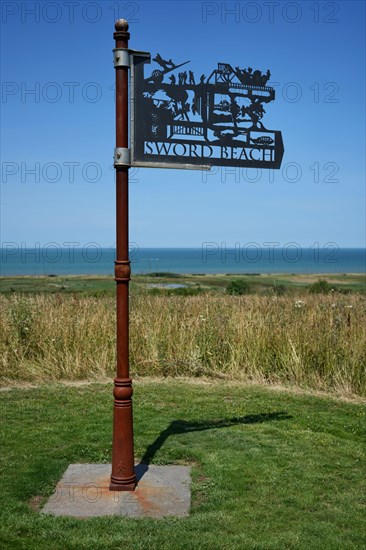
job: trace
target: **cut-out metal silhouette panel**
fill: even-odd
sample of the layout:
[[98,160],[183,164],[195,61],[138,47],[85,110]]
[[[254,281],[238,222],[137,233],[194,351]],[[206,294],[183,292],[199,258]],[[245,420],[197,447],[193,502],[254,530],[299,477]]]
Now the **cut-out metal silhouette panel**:
[[152,59],[159,68],[153,69],[149,75],[145,74],[146,63],[150,61],[150,56],[146,56],[135,57],[132,69],[132,130],[131,143],[132,155],[131,164],[135,166],[151,166],[185,168],[197,168],[215,166],[255,167],[260,168],[280,168],[284,150],[281,131],[268,129],[264,124],[265,106],[275,99],[275,90],[267,84],[271,75],[269,70],[262,72],[251,68],[243,69],[220,62],[208,77],[204,74],[196,75],[187,67],[188,61],[177,63],[158,54]]

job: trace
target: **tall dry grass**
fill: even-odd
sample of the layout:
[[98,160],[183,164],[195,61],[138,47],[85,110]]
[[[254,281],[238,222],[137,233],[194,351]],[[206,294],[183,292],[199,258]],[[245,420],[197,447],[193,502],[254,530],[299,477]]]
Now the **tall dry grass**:
[[[141,292],[131,297],[130,361],[132,374],[145,375],[173,375],[218,377],[295,385],[300,387],[362,395],[366,394],[365,368],[366,364],[366,301],[362,295],[309,295],[300,301],[291,296],[243,296],[205,295],[188,297],[180,296],[152,296]],[[2,296],[0,319],[2,327],[0,339],[1,379],[6,382],[11,380],[80,379],[115,375],[115,308],[113,298],[100,298],[53,295],[22,296],[14,295],[8,298]]]

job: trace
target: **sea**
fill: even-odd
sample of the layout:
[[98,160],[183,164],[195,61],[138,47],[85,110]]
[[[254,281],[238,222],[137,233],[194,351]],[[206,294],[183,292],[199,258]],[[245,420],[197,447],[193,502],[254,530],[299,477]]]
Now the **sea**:
[[[261,246],[257,243],[248,243],[242,246],[238,244],[228,248],[224,243],[204,243],[201,248],[140,248],[133,244],[130,248],[130,257],[132,273],[136,274],[169,273],[192,274],[251,274],[274,273],[366,273],[366,248],[339,248],[334,242],[322,246],[317,243],[305,248],[293,243],[282,246],[277,243],[269,243]],[[38,245],[33,248],[27,248],[11,243],[1,249],[0,276],[90,275],[112,275],[114,270],[115,247],[103,248],[92,242],[78,249],[73,246],[59,247],[52,243],[44,246]]]

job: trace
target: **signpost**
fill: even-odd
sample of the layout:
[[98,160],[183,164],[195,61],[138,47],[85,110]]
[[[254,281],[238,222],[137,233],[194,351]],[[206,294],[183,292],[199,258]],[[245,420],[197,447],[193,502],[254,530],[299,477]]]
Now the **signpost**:
[[116,73],[116,147],[115,158],[116,180],[116,256],[115,265],[116,299],[117,362],[117,375],[114,381],[114,413],[113,434],[112,467],[110,490],[121,491],[133,491],[136,485],[136,478],[134,468],[132,409],[132,381],[129,375],[129,294],[130,266],[128,246],[128,175],[129,163],[126,154],[128,150],[128,78],[129,63],[128,42],[129,38],[128,25],[125,20],[118,20],[115,25],[114,39],[116,40],[116,49],[114,53]]
[[[114,156],[114,164],[116,171],[116,259],[115,264],[117,335],[117,375],[114,381],[114,411],[111,491],[134,491],[136,484],[134,465],[132,410],[132,381],[129,375],[129,293],[130,265],[128,249],[128,170],[130,166],[208,170],[212,166],[228,166],[278,169],[281,165],[284,150],[281,131],[267,129],[262,122],[265,111],[264,106],[275,99],[275,90],[267,84],[270,78],[270,71],[263,72],[249,68],[232,67],[229,63],[219,63],[209,76],[202,74],[198,77],[187,67],[189,61],[174,62],[157,54],[153,59],[157,66],[150,74],[145,74],[145,65],[151,62],[150,53],[128,50],[129,33],[127,20],[120,19],[115,22],[115,34],[114,64],[116,71],[116,146]],[[131,118],[129,148],[129,113]],[[129,103],[129,70],[131,70]]]

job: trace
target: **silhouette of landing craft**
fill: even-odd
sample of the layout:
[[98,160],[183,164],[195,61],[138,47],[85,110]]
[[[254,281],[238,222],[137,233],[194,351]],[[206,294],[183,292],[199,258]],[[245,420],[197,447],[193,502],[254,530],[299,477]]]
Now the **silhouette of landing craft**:
[[239,128],[236,130],[232,128],[222,128],[220,129],[216,129],[213,133],[215,137],[218,141],[222,141],[226,143],[228,143],[239,136],[242,135],[246,136],[250,132],[246,129],[239,129]]
[[166,68],[162,70],[158,69],[153,70],[152,74],[147,78],[145,79],[145,83],[153,83],[157,85],[160,85],[163,81],[165,75],[185,65],[191,61],[186,61],[186,62],[176,65],[171,66],[173,67]]

